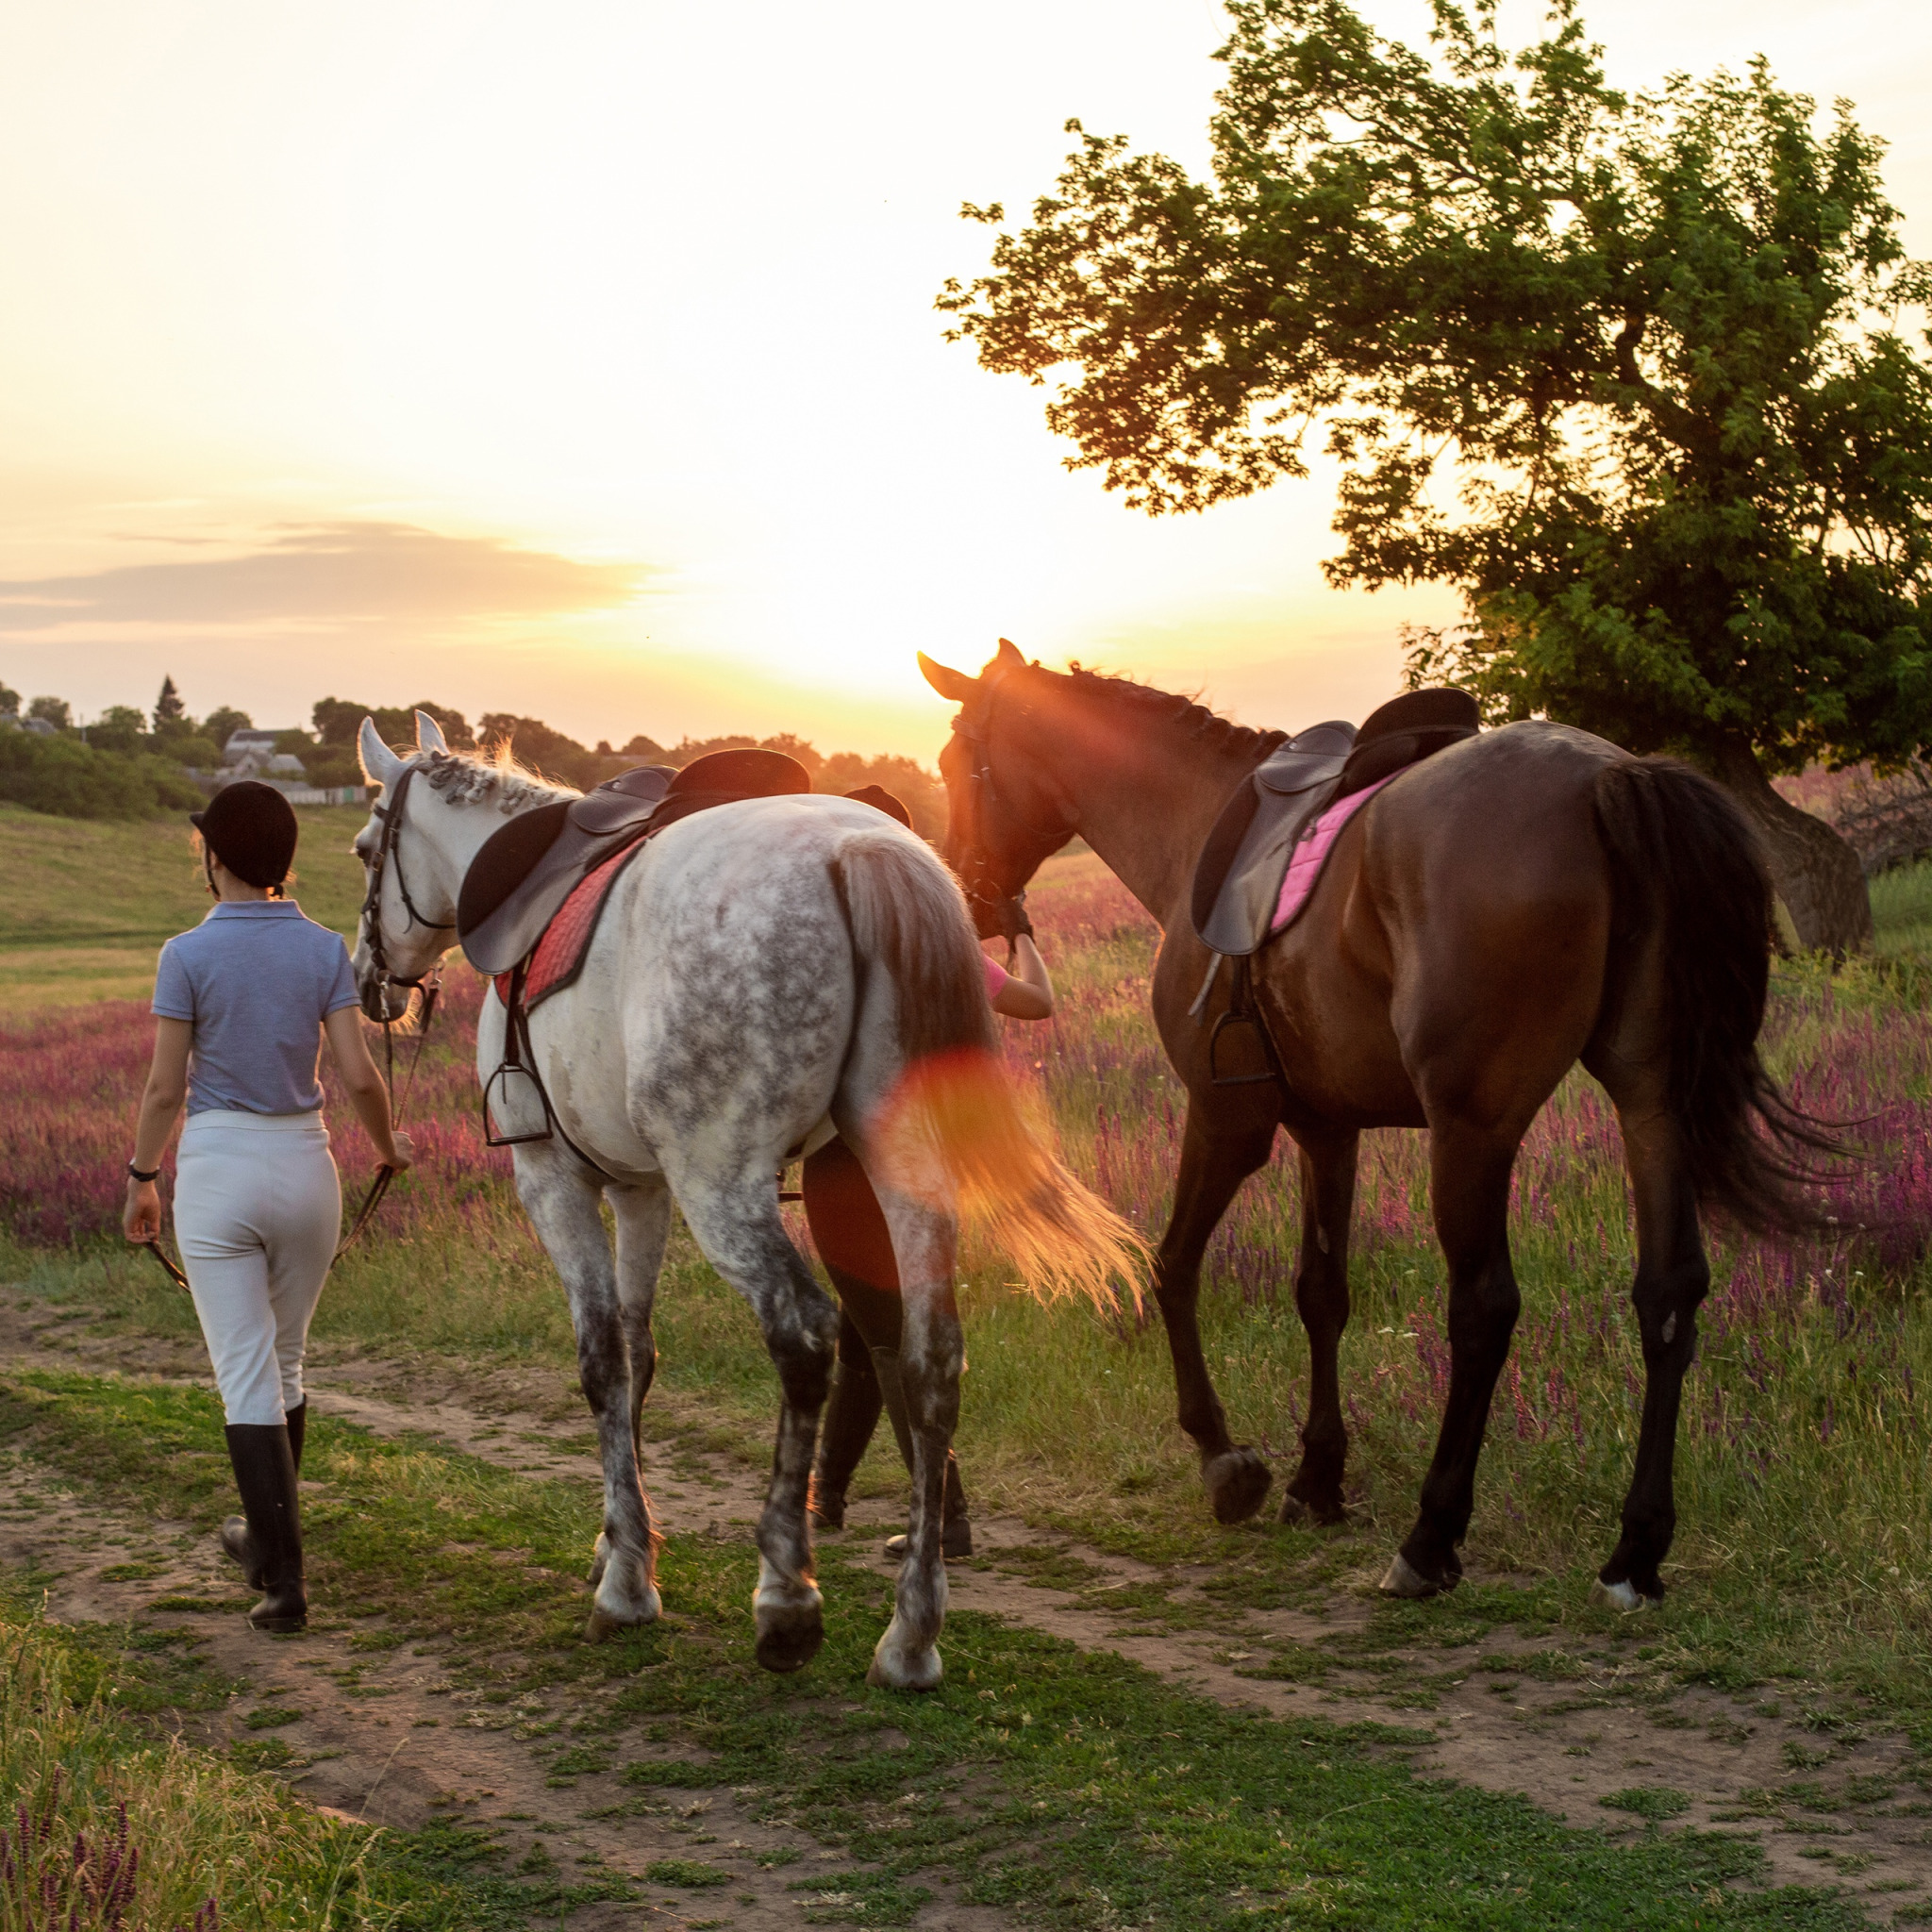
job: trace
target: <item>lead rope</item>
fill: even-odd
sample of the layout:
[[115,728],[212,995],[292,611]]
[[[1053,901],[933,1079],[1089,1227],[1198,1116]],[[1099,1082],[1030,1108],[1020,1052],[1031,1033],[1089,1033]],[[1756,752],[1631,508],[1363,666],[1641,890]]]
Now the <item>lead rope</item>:
[[[392,1129],[400,1126],[403,1109],[410,1097],[425,1046],[427,1034],[441,988],[441,974],[440,965],[427,976],[423,986],[424,996],[414,1052],[406,1074],[401,1101],[396,1098],[393,1073],[392,1022],[386,1018],[383,1023],[385,1056],[385,1083],[391,1097]],[[387,1163],[379,1164],[348,1231],[337,1246],[331,1260],[339,1260],[358,1240],[375,1216],[398,1171]],[[156,1239],[139,1244],[150,1252],[176,1288],[192,1293],[187,1275]]]
[[[385,1082],[390,1093],[392,1129],[399,1128],[405,1108],[411,1095],[441,988],[441,972],[439,964],[423,982],[423,1004],[418,1024],[415,1049],[406,1074],[401,1098],[396,1095],[394,1078],[393,1023],[386,1017],[383,1023],[385,1056]],[[386,1162],[377,1169],[350,1228],[334,1252],[337,1260],[353,1246],[375,1214],[397,1171]]]

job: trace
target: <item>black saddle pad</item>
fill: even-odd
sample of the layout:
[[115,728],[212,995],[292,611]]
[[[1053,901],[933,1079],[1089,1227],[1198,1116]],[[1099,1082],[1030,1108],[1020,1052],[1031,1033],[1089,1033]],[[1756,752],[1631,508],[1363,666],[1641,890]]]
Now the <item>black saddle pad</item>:
[[1268,941],[1292,850],[1330,805],[1462,739],[1475,736],[1480,713],[1469,693],[1447,689],[1404,693],[1374,711],[1358,730],[1340,721],[1310,727],[1281,745],[1235,790],[1206,841],[1196,866],[1191,899],[1191,916],[1198,936],[1216,953],[1237,957],[1255,953]]
[[484,843],[466,873],[458,898],[458,930],[465,955],[478,972],[505,974],[528,956],[575,888],[592,868],[633,843],[694,812],[744,798],[810,791],[810,776],[794,758],[759,748],[708,754],[678,772],[667,767],[635,767],[576,800],[559,801],[510,819]]

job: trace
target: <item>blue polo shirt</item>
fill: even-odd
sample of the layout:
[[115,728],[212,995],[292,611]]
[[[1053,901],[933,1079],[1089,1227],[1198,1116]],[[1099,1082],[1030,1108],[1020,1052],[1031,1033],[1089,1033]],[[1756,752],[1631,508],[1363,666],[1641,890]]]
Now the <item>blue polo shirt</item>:
[[215,1110],[287,1115],[318,1109],[325,1099],[317,1074],[324,1018],[358,1002],[345,943],[339,934],[308,919],[292,900],[218,903],[196,928],[169,940],[160,952],[152,1010],[157,1016],[188,1021],[192,1024],[188,1113]]

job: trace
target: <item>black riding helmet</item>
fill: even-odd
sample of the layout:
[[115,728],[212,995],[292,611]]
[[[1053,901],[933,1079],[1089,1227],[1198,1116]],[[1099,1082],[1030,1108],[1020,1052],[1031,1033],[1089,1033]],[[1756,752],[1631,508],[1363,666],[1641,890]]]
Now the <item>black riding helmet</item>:
[[272,786],[254,780],[241,780],[224,787],[204,809],[190,814],[190,822],[199,831],[208,851],[240,879],[254,887],[278,889],[290,872],[298,841],[298,820],[285,796]]

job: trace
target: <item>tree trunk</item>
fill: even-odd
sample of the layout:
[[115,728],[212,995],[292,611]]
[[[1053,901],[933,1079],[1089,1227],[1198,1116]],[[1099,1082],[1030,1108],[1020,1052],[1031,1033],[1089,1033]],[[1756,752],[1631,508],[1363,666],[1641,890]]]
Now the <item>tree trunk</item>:
[[1769,874],[1790,917],[1801,948],[1829,951],[1837,959],[1872,943],[1874,927],[1866,878],[1857,853],[1823,820],[1790,804],[1772,787],[1748,741],[1730,741],[1718,747],[1712,761],[1713,774],[1732,795],[1757,832]]

